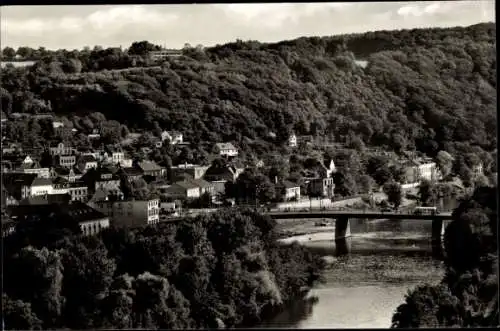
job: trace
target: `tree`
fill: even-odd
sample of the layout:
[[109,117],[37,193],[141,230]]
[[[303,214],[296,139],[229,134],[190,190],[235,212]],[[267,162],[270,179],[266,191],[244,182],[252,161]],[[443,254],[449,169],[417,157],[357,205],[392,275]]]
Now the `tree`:
[[383,187],[384,192],[387,196],[388,198],[388,202],[394,205],[395,209],[398,209],[401,203],[402,199],[402,190],[401,185],[395,182],[386,183]]
[[444,178],[448,176],[451,172],[452,171],[454,158],[447,152],[445,151],[439,151],[436,157],[437,164]]
[[31,309],[31,305],[21,300],[13,300],[3,292],[3,298],[2,321],[6,330],[12,329],[16,330],[42,330],[42,322]]
[[139,42],[133,42],[129,49],[128,48],[128,53],[134,55],[138,55],[143,56],[148,54],[149,52],[160,49],[160,47],[153,44],[147,41],[143,41]]
[[357,188],[356,183],[353,178],[349,173],[345,173],[337,172],[333,174],[332,175],[335,186],[335,192],[342,196],[351,196],[357,193]]
[[420,203],[421,201],[422,206],[434,206],[438,197],[438,192],[436,186],[429,181],[425,180],[424,180],[420,183],[419,190],[419,194],[418,192]]
[[357,181],[360,188],[360,191],[364,193],[371,193],[373,190],[376,184],[374,180],[371,176],[367,175],[361,175]]
[[9,60],[14,58],[16,54],[16,51],[11,47],[5,47],[2,51],[2,56],[5,57],[6,60]]

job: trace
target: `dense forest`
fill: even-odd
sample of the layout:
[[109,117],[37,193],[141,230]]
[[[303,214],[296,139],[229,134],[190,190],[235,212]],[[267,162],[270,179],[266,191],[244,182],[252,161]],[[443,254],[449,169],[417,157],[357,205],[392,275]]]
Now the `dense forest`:
[[[145,42],[134,43],[127,51],[118,48],[51,52],[30,68],[5,68],[2,74],[1,102],[3,113],[54,113],[63,117],[83,134],[101,126],[110,140],[118,140],[127,130],[155,132],[158,128],[180,130],[195,147],[195,154],[209,153],[215,141],[232,141],[247,154],[276,153],[293,130],[296,134],[327,137],[332,141],[356,147],[375,146],[388,150],[417,150],[434,157],[442,149],[453,155],[492,152],[496,147],[496,78],[495,25],[490,23],[461,28],[384,31],[329,37],[310,37],[270,44],[240,41],[208,48],[185,48],[181,57],[167,59],[161,66],[148,67],[150,61],[145,54],[155,46]],[[7,131],[8,137],[22,138],[23,127],[13,127]],[[356,64],[359,59],[368,61],[365,68]],[[40,142],[35,137],[24,137],[35,144]],[[85,135],[79,135],[76,140],[86,140]]]
[[67,226],[62,230],[47,216],[43,228],[26,225],[20,226],[16,234],[7,238],[4,244],[3,301],[3,317],[6,329],[41,329],[144,328],[149,329],[214,328],[256,325],[262,318],[274,313],[290,300],[301,296],[316,282],[321,280],[322,262],[300,245],[282,246],[276,243],[275,222],[250,210],[230,210],[186,220],[180,223],[130,230],[109,229],[96,238],[85,238],[78,235],[78,229]]
[[497,187],[493,188],[478,188],[470,198],[463,201],[453,213],[453,222],[446,228],[445,237],[446,259],[445,258],[446,273],[444,278],[440,284],[434,285],[427,284],[420,286],[408,293],[405,303],[400,306],[393,317],[393,328],[416,328],[420,327],[429,328],[454,327],[495,327],[500,325],[498,294],[498,250]]
[[[495,24],[489,23],[466,27],[372,32],[361,34],[326,37],[310,37],[270,44],[240,41],[208,48],[186,46],[180,57],[170,58],[158,65],[146,55],[159,47],[146,42],[135,42],[128,49],[95,47],[72,51],[22,50],[22,54],[40,59],[34,66],[26,68],[7,67],[3,70],[0,94],[3,116],[15,113],[52,113],[69,128],[75,128],[77,132],[53,130],[50,119],[27,118],[9,122],[3,131],[5,141],[22,142],[25,147],[38,148],[64,140],[79,148],[120,142],[132,132],[145,133],[137,143],[126,147],[134,159],[146,157],[139,146],[154,146],[154,138],[163,130],[179,130],[192,145],[178,148],[166,145],[147,156],[165,167],[185,162],[211,164],[214,142],[231,142],[239,148],[241,161],[247,165],[263,160],[266,165],[274,164],[283,178],[303,184],[304,170],[325,158],[333,158],[340,174],[335,180],[341,195],[364,193],[366,184],[375,180],[379,186],[401,176],[401,169],[389,169],[390,161],[372,153],[375,149],[390,152],[397,156],[406,151],[415,151],[438,159],[443,153],[453,158],[450,174],[458,176],[471,187],[472,167],[482,160],[487,180],[481,178],[480,183],[494,182],[496,170],[496,80]],[[291,132],[312,138],[312,145],[300,145],[292,151],[286,143]],[[89,140],[88,134],[98,130],[101,140]],[[12,48],[3,50],[4,59],[12,55]],[[367,66],[359,65],[359,60],[367,61]]]

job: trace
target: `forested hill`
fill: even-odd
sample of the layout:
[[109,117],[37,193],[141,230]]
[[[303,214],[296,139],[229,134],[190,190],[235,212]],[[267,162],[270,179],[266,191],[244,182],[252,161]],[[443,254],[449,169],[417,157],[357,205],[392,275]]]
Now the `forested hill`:
[[[93,112],[100,112],[109,120],[116,120],[134,130],[174,129],[183,132],[187,140],[208,149],[209,143],[220,141],[232,141],[245,151],[263,152],[272,150],[284,142],[292,131],[299,135],[328,136],[338,142],[359,145],[377,146],[398,150],[416,149],[432,156],[441,149],[454,154],[493,150],[496,146],[496,75],[495,24],[489,23],[462,28],[384,31],[353,35],[303,38],[271,44],[239,41],[206,49],[192,48],[183,50],[184,56],[167,60],[162,66],[132,70],[102,70],[123,68],[140,63],[119,49],[96,49],[92,51],[68,52],[45,59],[29,69],[6,68],[3,73],[1,95],[3,112],[53,112],[67,117],[82,133],[89,129],[84,117]],[[360,59],[369,61],[365,68],[357,64]],[[270,132],[277,133],[277,142],[269,138]]]

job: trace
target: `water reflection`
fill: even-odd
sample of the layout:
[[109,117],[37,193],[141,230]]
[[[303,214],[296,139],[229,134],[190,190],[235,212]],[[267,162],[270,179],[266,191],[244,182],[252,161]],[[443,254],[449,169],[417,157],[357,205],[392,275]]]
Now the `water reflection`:
[[[398,220],[374,220],[352,219],[350,223],[351,229],[351,251],[349,255],[337,259],[325,274],[326,282],[313,289],[310,294],[318,299],[295,302],[273,319],[261,325],[261,327],[312,328],[390,328],[393,312],[404,300],[405,294],[412,288],[421,283],[437,283],[442,279],[444,270],[441,262],[432,258],[432,247],[431,243],[432,221]],[[320,255],[334,256],[336,247],[332,230],[325,229],[325,233],[304,236],[311,238],[302,242]],[[451,200],[446,203],[448,208],[455,207],[456,203]]]

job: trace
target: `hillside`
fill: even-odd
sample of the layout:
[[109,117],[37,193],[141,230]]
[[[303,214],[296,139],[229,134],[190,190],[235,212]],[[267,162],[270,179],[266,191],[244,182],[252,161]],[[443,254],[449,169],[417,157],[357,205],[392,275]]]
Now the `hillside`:
[[[122,56],[116,49],[94,51],[90,54],[68,52],[74,59],[47,58],[30,69],[8,68],[3,72],[1,94],[3,112],[53,112],[68,119],[81,132],[89,132],[91,127],[106,124],[101,116],[88,117],[90,113],[101,112],[107,120],[116,120],[133,131],[167,129],[182,131],[201,153],[210,152],[212,143],[219,141],[232,141],[249,154],[260,154],[276,150],[293,130],[298,135],[325,136],[335,141],[359,147],[365,145],[398,151],[415,149],[433,157],[441,149],[453,154],[491,152],[496,148],[496,79],[495,24],[489,23],[462,28],[385,31],[343,36],[302,38],[271,44],[240,41],[203,50],[187,49],[183,57],[168,60],[162,66],[135,70],[107,71],[102,68],[120,68]],[[22,136],[23,128],[19,127],[7,132],[11,137]],[[369,62],[365,69],[355,63],[360,58]],[[270,132],[277,133],[277,142],[269,138]],[[81,134],[75,141],[86,139]],[[113,122],[109,126],[121,129]]]

